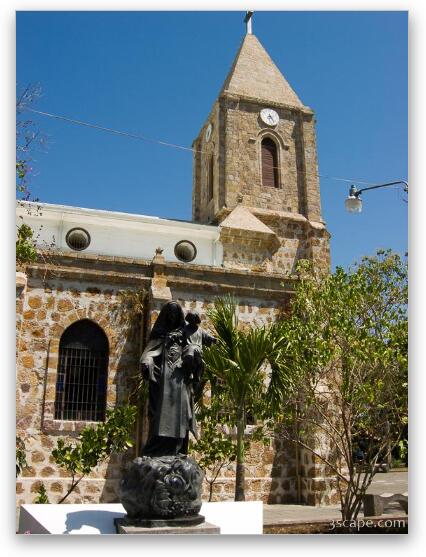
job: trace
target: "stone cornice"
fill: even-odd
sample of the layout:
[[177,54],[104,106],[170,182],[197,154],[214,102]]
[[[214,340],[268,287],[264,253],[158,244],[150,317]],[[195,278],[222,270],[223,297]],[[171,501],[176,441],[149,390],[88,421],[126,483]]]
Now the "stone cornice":
[[302,113],[310,116],[314,115],[314,111],[310,107],[304,106],[298,106],[285,103],[278,102],[255,97],[232,93],[227,90],[223,91],[219,97],[219,101],[223,99],[223,100],[227,100],[242,101],[258,105],[264,106],[268,106],[287,109],[294,112],[298,113]]
[[[294,291],[294,280],[282,274],[259,271],[251,271],[207,266],[164,262],[161,267],[162,276],[166,279],[168,286],[185,289],[210,292],[218,294],[230,291],[237,292],[241,295],[254,297],[265,296],[272,299],[278,299],[285,298]],[[148,289],[155,275],[155,264],[151,261],[135,260],[131,258],[118,258],[78,253],[80,254],[58,254],[50,257],[49,262],[40,262],[28,266],[27,273],[29,277],[37,278],[48,281],[57,279],[62,280],[74,280],[109,284],[132,285]]]

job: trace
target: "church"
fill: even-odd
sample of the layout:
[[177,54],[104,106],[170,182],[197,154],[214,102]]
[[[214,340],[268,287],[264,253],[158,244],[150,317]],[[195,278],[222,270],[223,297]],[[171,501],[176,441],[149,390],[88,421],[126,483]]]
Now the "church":
[[[193,143],[192,222],[186,222],[157,217],[40,203],[41,215],[31,211],[31,203],[18,203],[17,215],[39,232],[40,258],[16,274],[17,334],[17,388],[16,393],[17,435],[25,442],[28,466],[17,480],[17,504],[33,503],[42,481],[53,504],[65,493],[66,473],[56,467],[50,455],[59,437],[74,438],[83,427],[104,420],[106,410],[128,401],[147,336],[164,302],[176,299],[185,310],[198,309],[205,329],[209,328],[206,312],[216,297],[230,293],[238,300],[240,320],[254,326],[273,322],[286,306],[294,288],[293,272],[299,259],[307,259],[324,272],[329,269],[329,234],[321,216],[314,111],[302,103],[249,26],[218,96]],[[338,502],[333,480],[308,452],[274,439],[268,446],[253,441],[246,459],[246,499],[275,503],[329,504]],[[117,454],[82,481],[68,502],[79,503],[117,502],[122,460]],[[235,472],[226,471],[215,484],[214,500],[233,500]],[[143,441],[146,433],[141,425],[136,432],[136,451]],[[56,245],[44,256],[43,245],[54,237]]]

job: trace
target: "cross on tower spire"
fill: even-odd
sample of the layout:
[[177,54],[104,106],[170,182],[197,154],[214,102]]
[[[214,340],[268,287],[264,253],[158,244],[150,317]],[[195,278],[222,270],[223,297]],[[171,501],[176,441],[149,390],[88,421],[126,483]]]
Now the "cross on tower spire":
[[244,21],[246,24],[246,34],[252,34],[252,17],[254,12],[252,11],[247,11],[245,16]]

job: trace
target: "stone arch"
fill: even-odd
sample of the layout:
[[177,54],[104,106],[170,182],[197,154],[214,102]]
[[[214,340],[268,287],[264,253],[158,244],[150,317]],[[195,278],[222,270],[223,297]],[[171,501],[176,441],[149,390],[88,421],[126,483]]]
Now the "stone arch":
[[281,135],[274,130],[268,128],[264,128],[259,131],[257,135],[257,141],[259,145],[260,145],[262,141],[265,137],[269,137],[275,141],[278,145],[280,149],[287,150],[288,146],[287,145],[284,141]]
[[109,376],[110,372],[110,355],[114,340],[109,329],[87,316],[87,310],[79,309],[72,315],[67,316],[62,322],[55,325],[51,332],[52,337],[49,343],[48,352],[46,362],[46,373],[42,417],[42,430],[47,432],[50,431],[78,431],[87,425],[87,420],[67,420],[55,419],[55,405],[57,386],[61,339],[69,328],[80,322],[86,321],[92,324],[100,330],[105,337],[107,348],[108,346],[108,360],[106,366],[106,376],[105,395],[106,407],[110,407],[112,398],[115,398],[113,390],[110,384]]
[[52,352],[52,345],[59,344],[60,339],[65,330],[75,323],[81,320],[86,319],[93,322],[101,328],[107,337],[110,349],[114,343],[114,339],[110,327],[108,327],[109,322],[105,317],[98,321],[94,317],[95,311],[91,308],[76,308],[73,313],[68,315],[53,327],[49,331],[51,339],[51,348],[50,352]]
[[55,420],[103,421],[105,417],[109,354],[109,344],[107,336],[101,327],[93,321],[88,319],[81,319],[68,326],[61,336],[59,344],[59,356],[57,372],[55,395]]

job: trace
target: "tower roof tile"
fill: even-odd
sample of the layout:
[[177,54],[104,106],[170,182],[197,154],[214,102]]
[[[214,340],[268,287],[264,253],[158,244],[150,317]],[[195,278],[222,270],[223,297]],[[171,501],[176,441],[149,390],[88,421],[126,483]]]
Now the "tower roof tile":
[[228,93],[256,98],[297,107],[302,107],[304,106],[271,58],[255,35],[248,33],[245,37],[235,58],[233,64],[220,93]]

